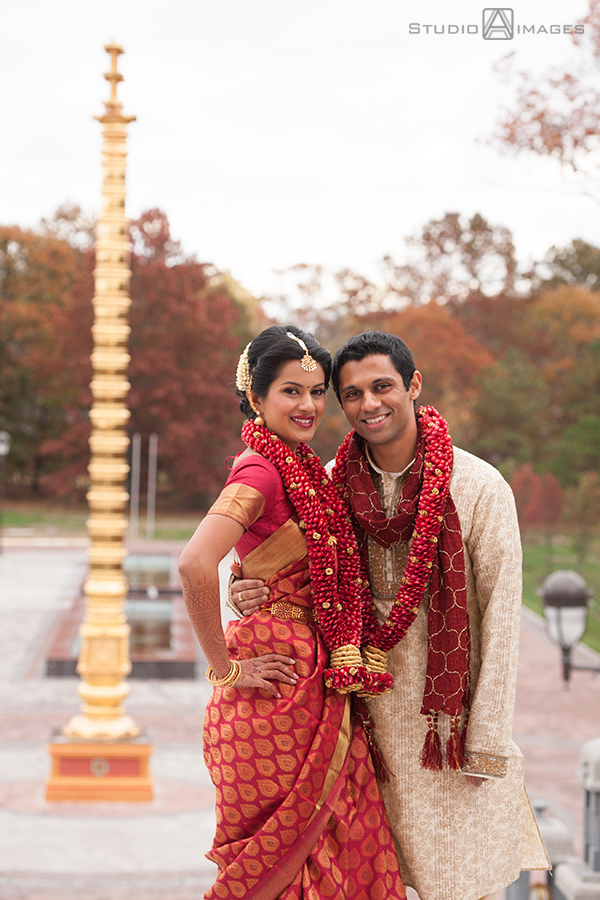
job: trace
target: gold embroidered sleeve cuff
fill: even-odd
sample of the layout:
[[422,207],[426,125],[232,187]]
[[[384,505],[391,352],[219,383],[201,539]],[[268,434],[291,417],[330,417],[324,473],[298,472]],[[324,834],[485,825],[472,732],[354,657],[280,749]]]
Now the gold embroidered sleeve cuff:
[[207,515],[214,514],[224,515],[237,521],[247,530],[263,513],[265,506],[265,497],[257,490],[251,486],[240,483],[231,483],[225,487],[213,505],[208,511]]
[[477,752],[465,750],[462,766],[461,770],[463,774],[491,778],[503,778],[507,772],[507,765],[508,761],[506,757],[498,756]]

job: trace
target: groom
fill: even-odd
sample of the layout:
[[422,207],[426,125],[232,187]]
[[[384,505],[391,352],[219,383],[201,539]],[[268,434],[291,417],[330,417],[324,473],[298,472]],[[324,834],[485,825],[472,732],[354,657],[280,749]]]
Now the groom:
[[[331,376],[334,389],[353,433],[340,450],[332,476],[343,483],[366,559],[382,645],[396,686],[392,692],[368,703],[382,754],[395,777],[381,788],[394,835],[405,884],[416,889],[421,900],[479,900],[515,881],[521,869],[544,869],[549,865],[523,785],[523,758],[511,736],[516,680],[521,598],[521,548],[512,491],[495,468],[461,449],[452,448],[445,421],[432,408],[415,409],[423,382],[408,348],[400,339],[385,332],[369,332],[353,337],[336,355]],[[232,598],[246,615],[264,601],[266,590],[259,581],[236,581]],[[425,540],[435,542],[435,553],[426,550]]]

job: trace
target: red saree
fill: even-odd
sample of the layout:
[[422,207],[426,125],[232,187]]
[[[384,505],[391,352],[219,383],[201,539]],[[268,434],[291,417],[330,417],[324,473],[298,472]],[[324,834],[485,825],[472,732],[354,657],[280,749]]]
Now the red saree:
[[[205,760],[216,788],[217,828],[213,846],[207,856],[220,867],[216,882],[205,899],[292,900],[403,900],[405,896],[391,834],[363,730],[351,715],[351,697],[326,689],[322,674],[328,663],[328,652],[313,622],[278,617],[289,615],[289,605],[311,609],[312,602],[304,537],[294,519],[277,470],[261,457],[251,457],[237,467],[211,512],[231,516],[248,528],[238,548],[245,577],[263,577],[271,589],[267,607],[229,626],[226,634],[231,657],[243,659],[276,651],[296,659],[297,685],[278,683],[279,701],[260,689],[216,688],[207,707],[204,740]],[[269,611],[273,603],[280,603],[277,616]]]

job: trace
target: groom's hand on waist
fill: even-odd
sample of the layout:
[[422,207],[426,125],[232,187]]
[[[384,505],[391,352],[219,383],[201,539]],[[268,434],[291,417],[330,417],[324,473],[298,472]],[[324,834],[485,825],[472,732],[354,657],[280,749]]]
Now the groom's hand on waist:
[[256,579],[241,579],[241,569],[238,563],[230,566],[234,579],[231,583],[231,604],[238,609],[241,614],[246,616],[252,614],[256,608],[264,604],[268,599],[270,592],[268,587],[266,587],[263,581]]

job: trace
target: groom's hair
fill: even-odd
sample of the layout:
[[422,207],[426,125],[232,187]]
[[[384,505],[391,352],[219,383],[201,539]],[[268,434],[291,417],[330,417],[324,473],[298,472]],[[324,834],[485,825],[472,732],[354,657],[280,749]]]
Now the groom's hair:
[[335,355],[332,366],[331,379],[337,399],[341,403],[339,387],[339,374],[342,367],[348,362],[358,362],[371,355],[385,355],[389,356],[395,368],[401,376],[405,387],[408,390],[413,375],[416,369],[411,352],[408,347],[401,339],[394,335],[383,331],[372,331],[353,336]]

